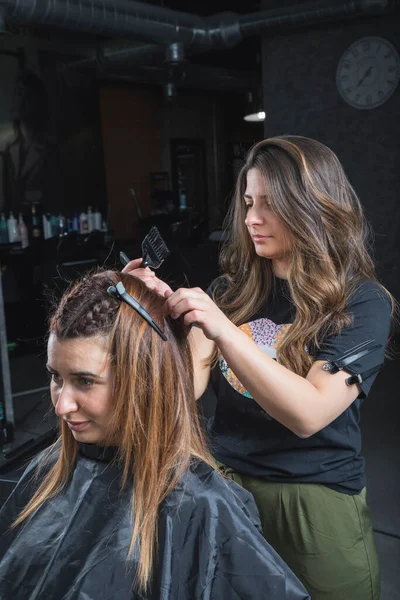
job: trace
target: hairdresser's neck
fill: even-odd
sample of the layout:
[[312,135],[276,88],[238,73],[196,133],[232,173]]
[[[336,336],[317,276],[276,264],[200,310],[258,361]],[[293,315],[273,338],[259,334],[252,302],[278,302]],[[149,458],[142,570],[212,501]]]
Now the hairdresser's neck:
[[289,264],[289,259],[283,258],[284,259],[280,259],[272,260],[272,268],[274,275],[278,278],[283,279],[287,279],[287,275]]

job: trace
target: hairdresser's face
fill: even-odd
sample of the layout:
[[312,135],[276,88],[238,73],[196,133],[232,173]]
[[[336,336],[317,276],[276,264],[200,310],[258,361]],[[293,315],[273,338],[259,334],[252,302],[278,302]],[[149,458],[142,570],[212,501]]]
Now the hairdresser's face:
[[246,217],[245,222],[250,235],[254,244],[256,253],[260,256],[271,259],[274,271],[279,271],[275,274],[282,276],[283,273],[282,268],[286,266],[286,270],[289,261],[290,251],[290,238],[288,229],[284,223],[276,216],[271,208],[262,175],[257,169],[252,169],[247,172],[246,188],[244,196],[244,202],[246,206]]
[[113,406],[112,398],[111,373],[109,358],[106,345],[107,341],[100,337],[82,338],[60,341],[52,334],[48,343],[48,357],[47,368],[51,376],[50,388],[52,401],[57,415],[66,422],[76,440],[82,442],[100,444],[104,441]]

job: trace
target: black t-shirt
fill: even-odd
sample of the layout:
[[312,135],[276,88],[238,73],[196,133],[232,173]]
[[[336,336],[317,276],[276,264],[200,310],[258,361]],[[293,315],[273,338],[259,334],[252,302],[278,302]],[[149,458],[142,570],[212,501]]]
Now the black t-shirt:
[[[364,486],[364,460],[361,454],[361,437],[359,425],[361,399],[366,398],[377,372],[361,382],[361,394],[340,416],[322,430],[308,438],[300,438],[287,428],[268,415],[254,400],[230,369],[222,356],[218,364],[212,371],[211,382],[218,399],[215,415],[210,424],[210,430],[214,456],[221,462],[243,473],[277,482],[320,483],[344,493],[353,494],[359,493]],[[352,324],[337,335],[325,340],[318,352],[314,353],[315,360],[335,360],[362,343],[371,341],[370,346],[381,346],[344,369],[351,374],[366,373],[375,366],[383,363],[390,327],[391,305],[382,288],[375,281],[365,280],[359,286],[349,301],[347,311],[352,317]],[[291,301],[287,280],[275,278],[274,289],[265,307],[240,327],[260,347],[272,358],[276,358],[276,345],[295,318],[295,307]],[[211,294],[215,284],[208,290]]]

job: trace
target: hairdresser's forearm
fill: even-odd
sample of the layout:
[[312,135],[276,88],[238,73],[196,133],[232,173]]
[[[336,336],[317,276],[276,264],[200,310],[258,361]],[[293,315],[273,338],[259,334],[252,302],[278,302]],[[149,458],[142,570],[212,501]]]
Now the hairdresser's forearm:
[[326,404],[323,400],[321,393],[310,381],[290,371],[267,355],[243,332],[231,323],[226,323],[222,333],[215,341],[221,353],[236,376],[262,408],[271,416],[301,437],[306,437],[314,433],[324,426],[326,421],[325,408]]
[[354,400],[359,393],[357,386],[346,386],[345,380],[347,375],[344,371],[331,375],[322,369],[323,361],[315,361],[306,378],[296,375],[269,357],[242,331],[232,323],[200,288],[181,288],[169,296],[165,303],[167,312],[173,318],[182,318],[186,326],[196,325],[203,331],[206,338],[214,342],[232,370],[256,401],[273,417],[301,437],[307,437],[320,430],[340,415]]

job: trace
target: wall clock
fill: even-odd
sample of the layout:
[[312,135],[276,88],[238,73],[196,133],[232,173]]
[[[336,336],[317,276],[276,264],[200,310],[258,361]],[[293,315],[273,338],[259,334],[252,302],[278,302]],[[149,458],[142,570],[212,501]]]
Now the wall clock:
[[353,107],[362,110],[375,108],[381,105],[393,94],[400,79],[400,57],[395,47],[384,38],[376,37],[365,37],[354,42],[343,54],[337,67],[336,80],[338,90],[343,99]]

